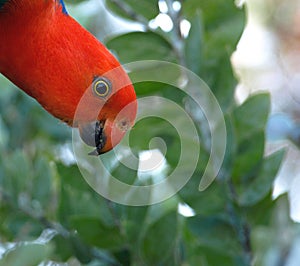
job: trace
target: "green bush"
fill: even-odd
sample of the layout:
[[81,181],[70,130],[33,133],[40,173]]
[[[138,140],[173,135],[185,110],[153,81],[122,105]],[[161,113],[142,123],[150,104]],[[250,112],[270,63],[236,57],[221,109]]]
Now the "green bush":
[[[5,251],[0,261],[0,266],[33,266],[45,261],[67,262],[71,265],[229,265],[262,265],[267,251],[272,247],[276,225],[273,215],[278,211],[276,202],[271,197],[273,182],[284,154],[280,151],[264,157],[265,128],[270,109],[270,97],[264,93],[252,96],[241,105],[237,105],[233,96],[236,84],[231,68],[230,57],[236,46],[245,24],[244,11],[236,8],[234,1],[222,0],[193,0],[181,1],[183,7],[178,13],[171,9],[172,0],[167,0],[170,15],[174,26],[171,32],[150,28],[148,22],[159,14],[158,0],[106,0],[106,12],[112,12],[116,16],[140,23],[145,31],[127,33],[109,37],[105,42],[122,63],[150,59],[163,60],[183,65],[197,74],[209,85],[217,99],[224,114],[227,133],[227,144],[225,158],[217,179],[203,192],[198,191],[199,182],[209,155],[209,148],[201,151],[200,159],[192,178],[175,196],[161,203],[149,206],[137,207],[120,205],[101,197],[86,183],[76,165],[59,156],[61,149],[68,149],[71,141],[71,129],[52,117],[33,100],[17,89],[3,77],[0,77],[0,148],[1,152],[0,171],[0,242]],[[137,123],[131,142],[136,152],[147,149],[150,138],[159,136],[169,144],[166,156],[170,172],[175,169],[178,161],[178,136],[174,136],[174,129],[159,119],[150,119],[144,123]],[[158,95],[168,98],[185,108],[185,96],[183,92],[161,83],[142,82],[135,85],[138,97]],[[115,165],[114,172],[121,179],[133,183],[137,176],[137,171],[126,169],[121,165]],[[194,211],[194,216],[186,217],[178,213],[178,203],[189,205]],[[178,33],[180,22],[184,19],[192,24],[187,38]],[[201,143],[208,142],[204,126],[194,119],[201,137]],[[89,21],[89,28],[98,34],[93,26],[94,15]],[[42,234],[41,241],[35,241]]]

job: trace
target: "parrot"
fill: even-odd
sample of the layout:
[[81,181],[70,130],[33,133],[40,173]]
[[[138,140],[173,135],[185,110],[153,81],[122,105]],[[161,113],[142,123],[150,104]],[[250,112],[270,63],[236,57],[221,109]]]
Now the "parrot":
[[127,131],[133,127],[136,118],[137,108],[136,94],[132,83],[128,75],[116,57],[96,38],[69,15],[63,0],[0,0],[0,73],[30,96],[37,100],[42,107],[55,117],[72,127],[78,128],[80,136],[84,143],[94,148],[89,154],[97,156],[113,149],[122,139]]

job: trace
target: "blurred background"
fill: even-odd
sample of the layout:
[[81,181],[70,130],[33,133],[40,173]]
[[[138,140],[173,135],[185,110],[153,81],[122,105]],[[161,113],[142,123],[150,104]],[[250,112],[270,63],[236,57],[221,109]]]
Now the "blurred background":
[[[0,80],[0,265],[90,265],[239,265],[295,266],[299,264],[300,234],[300,207],[298,203],[299,173],[299,97],[297,91],[299,84],[300,57],[299,22],[300,2],[296,0],[249,0],[243,1],[221,0],[86,0],[82,1],[66,1],[67,10],[74,18],[107,46],[123,64],[141,60],[162,60],[182,65],[200,76],[209,86],[217,99],[224,114],[227,132],[227,146],[224,162],[216,180],[203,193],[198,190],[199,182],[210,154],[210,136],[205,118],[192,108],[192,104],[185,93],[169,85],[152,82],[135,83],[136,94],[140,97],[157,95],[172,100],[188,111],[198,131],[201,142],[201,151],[197,168],[189,182],[175,196],[159,204],[141,207],[124,206],[111,202],[97,194],[84,180],[76,164],[72,149],[72,130],[51,116],[33,99],[26,95],[1,75]],[[148,118],[138,122],[129,136],[130,147],[141,161],[134,171],[119,163],[111,164],[109,171],[120,180],[129,184],[154,184],[157,172],[148,172],[141,182],[139,168],[148,151],[151,139],[158,137],[165,141],[167,152],[158,144],[151,147],[151,152],[163,158],[165,166],[159,173],[166,176],[176,168],[180,155],[180,139],[171,125],[159,118]],[[112,155],[108,152],[104,160],[112,160]],[[127,149],[121,145],[118,149]]]

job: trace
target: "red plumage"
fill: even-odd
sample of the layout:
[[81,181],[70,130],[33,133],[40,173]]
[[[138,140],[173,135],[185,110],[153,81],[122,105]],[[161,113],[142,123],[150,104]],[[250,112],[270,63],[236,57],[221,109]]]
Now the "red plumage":
[[[121,140],[127,128],[133,125],[136,114],[136,96],[132,85],[126,73],[112,54],[93,36],[68,15],[63,12],[61,3],[54,0],[13,0],[5,4],[0,12],[0,72],[28,94],[33,97],[48,111],[53,115],[69,124],[80,128],[96,120],[104,122],[105,147],[98,147],[98,154],[109,150]],[[111,97],[103,99],[93,93],[92,86],[96,77],[103,77],[109,80],[111,84]],[[84,109],[77,113],[75,121],[74,118],[76,109],[84,94],[85,101]],[[118,121],[114,121],[117,115],[123,108],[130,104],[129,108],[118,116]],[[100,109],[99,115],[95,118],[95,112]],[[115,136],[111,136],[113,130]]]

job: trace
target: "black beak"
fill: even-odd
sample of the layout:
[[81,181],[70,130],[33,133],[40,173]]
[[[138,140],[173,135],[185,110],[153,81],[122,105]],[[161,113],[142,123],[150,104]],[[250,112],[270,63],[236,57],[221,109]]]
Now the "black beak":
[[105,145],[106,141],[106,137],[104,133],[104,121],[97,121],[87,124],[79,125],[79,130],[81,139],[88,145],[96,148],[95,150],[89,153],[89,155],[92,155],[97,156],[101,154],[102,154],[102,150]]

